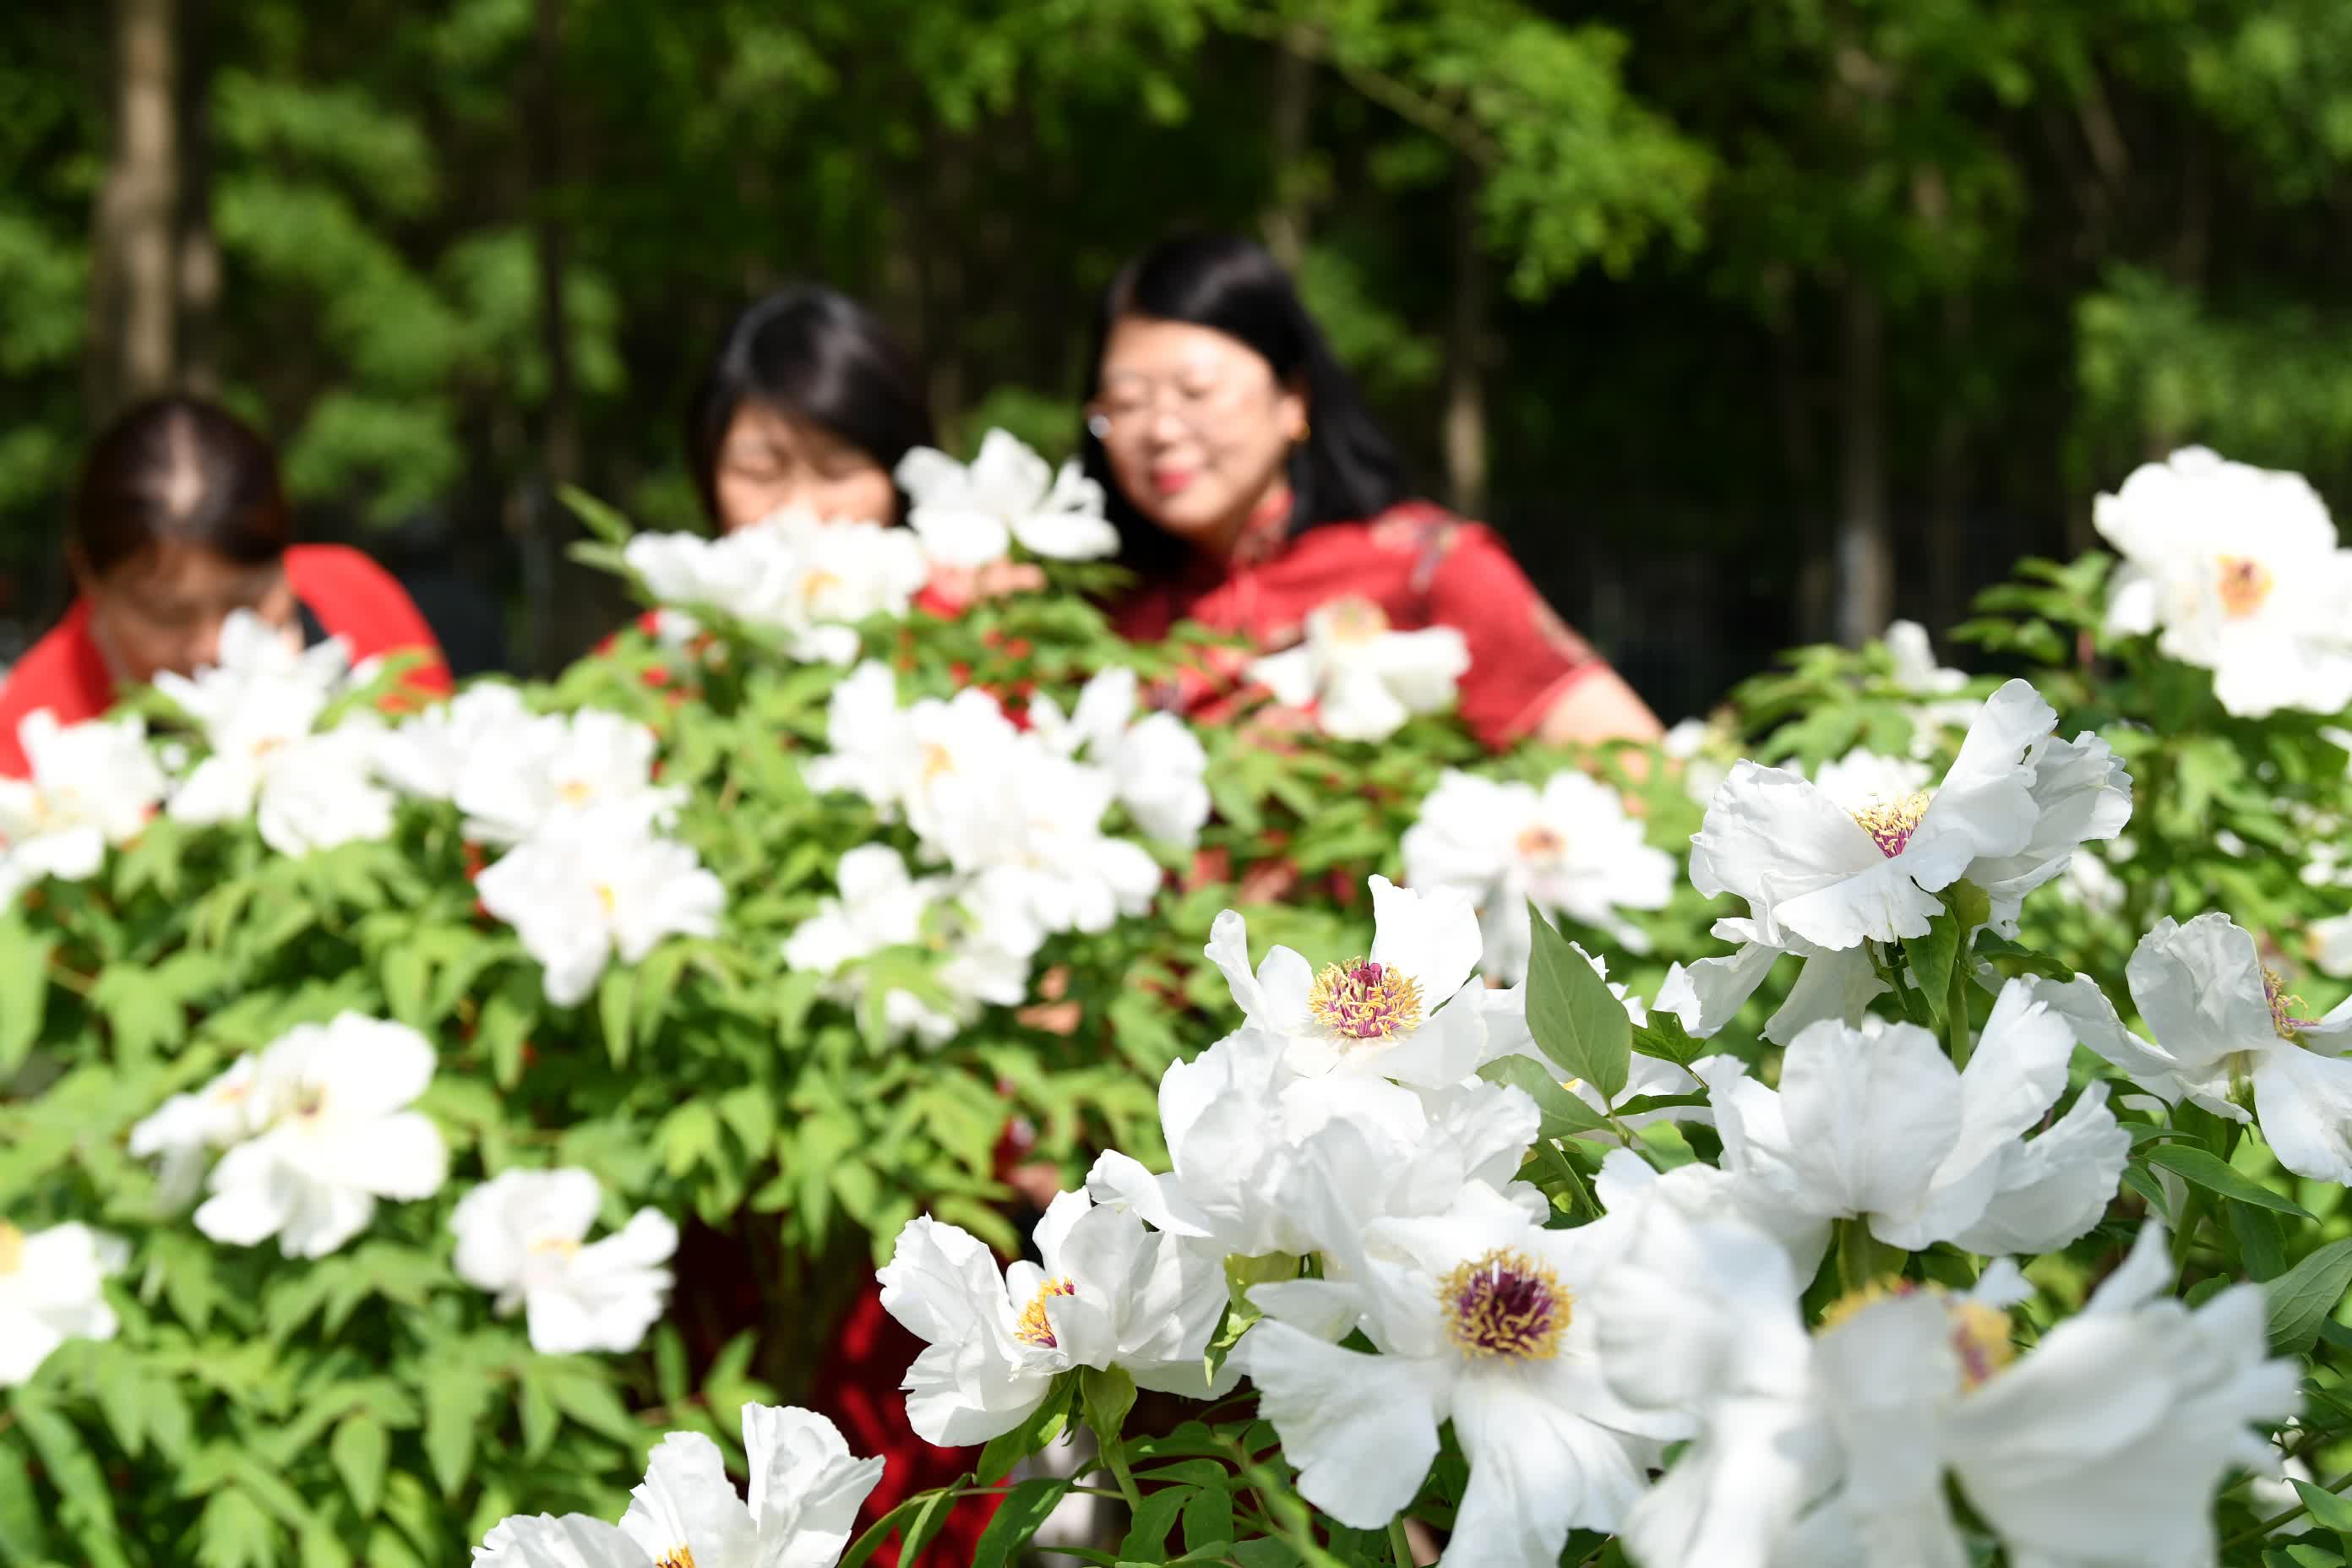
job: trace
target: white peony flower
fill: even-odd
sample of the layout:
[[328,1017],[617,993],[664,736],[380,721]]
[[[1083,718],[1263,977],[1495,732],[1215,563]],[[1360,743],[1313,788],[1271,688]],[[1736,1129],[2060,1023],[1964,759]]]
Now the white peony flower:
[[1323,1228],[1332,1214],[1345,1213],[1351,1226],[1374,1218],[1426,1215],[1442,1212],[1470,1181],[1499,1187],[1512,1181],[1537,1133],[1539,1119],[1534,1101],[1517,1089],[1481,1082],[1439,1090],[1413,1090],[1375,1077],[1338,1074],[1303,1079],[1285,1063],[1284,1041],[1255,1029],[1243,1029],[1192,1061],[1173,1063],[1162,1076],[1157,1102],[1173,1171],[1155,1176],[1124,1152],[1105,1152],[1088,1175],[1088,1189],[1098,1201],[1128,1205],[1162,1232],[1214,1243],[1219,1255],[1317,1254],[1340,1242]]
[[2319,496],[2302,477],[2224,460],[2205,447],[2188,447],[2134,471],[2116,493],[2097,498],[2094,525],[2125,559],[2111,587],[2107,623],[2110,632],[2158,635],[2158,648],[2169,658],[2212,671],[2217,700],[2233,715],[2256,718],[2285,707],[2332,714],[2352,703],[2352,552],[2338,548],[2336,531]]
[[118,1332],[118,1319],[103,1294],[103,1279],[125,1267],[129,1248],[120,1238],[71,1223],[28,1234],[0,1220],[0,1389],[28,1383],[47,1357],[68,1339],[109,1341]]
[[1703,807],[1727,775],[1728,768],[1717,753],[1717,747],[1728,742],[1706,719],[1692,715],[1669,727],[1659,743],[1664,757],[1681,764],[1682,786],[1686,796]]
[[892,1038],[911,1035],[926,1045],[941,1046],[978,1017],[983,1005],[1015,1006],[1027,999],[1029,953],[1000,944],[1007,922],[984,920],[954,898],[947,878],[913,878],[897,849],[871,843],[845,851],[835,872],[840,896],[822,901],[818,912],[789,933],[782,952],[789,967],[832,976],[824,993],[847,1005],[859,1005],[870,986],[865,976],[839,972],[887,948],[925,946],[945,954],[930,976],[953,1000],[952,1011],[942,1012],[908,991],[893,987],[883,997],[884,1022]]
[[197,1092],[177,1094],[131,1129],[128,1152],[137,1159],[161,1158],[157,1176],[160,1203],[174,1210],[194,1198],[201,1187],[205,1164],[212,1155],[262,1130],[268,1115],[256,1095],[257,1061],[244,1056]]
[[2326,917],[2311,921],[2307,929],[2313,963],[2323,973],[2336,978],[2352,977],[2352,914]]
[[1822,763],[1813,772],[1813,782],[1843,809],[1858,816],[1887,801],[1903,801],[1925,791],[1935,780],[1927,763],[1912,758],[1888,756],[1857,745],[1843,756]]
[[617,1233],[592,1245],[585,1242],[601,1204],[601,1189],[593,1174],[577,1168],[543,1171],[510,1170],[466,1194],[450,1218],[456,1238],[455,1268],[460,1279],[496,1295],[499,1313],[524,1310],[532,1349],[548,1355],[634,1351],[661,1314],[673,1279],[665,1264],[677,1247],[677,1227],[656,1209],[643,1208]]
[[2210,1503],[2220,1479],[2269,1452],[2248,1425],[2289,1415],[2298,1402],[2294,1364],[2267,1359],[2262,1290],[2241,1285],[2193,1310],[2162,1294],[2171,1276],[2160,1226],[2143,1227],[2130,1260],[2099,1288],[2084,1311],[2044,1332],[2030,1355],[2017,1356],[2006,1307],[2032,1293],[2012,1264],[1997,1263],[1965,1297],[1907,1281],[1873,1287],[1832,1307],[1819,1338],[1805,1338],[1795,1309],[1799,1287],[1779,1248],[1753,1228],[1654,1203],[1633,1216],[1631,1241],[1594,1289],[1603,1362],[1615,1392],[1636,1407],[1698,1410],[1702,1434],[1626,1520],[1628,1553],[1649,1568],[1769,1568],[1896,1563],[1958,1566],[1971,1560],[1948,1503],[1948,1481],[2003,1542],[2011,1562],[2070,1568],[2126,1563],[2183,1568],[2213,1561]]
[[552,826],[593,813],[604,818],[608,830],[625,820],[646,829],[667,824],[683,796],[683,791],[653,784],[658,741],[651,728],[606,710],[583,709],[570,714],[526,718],[520,725],[486,734],[457,781],[453,798],[465,816],[467,835],[492,846],[515,845]]
[[1249,968],[1246,925],[1239,912],[1226,910],[1215,919],[1205,953],[1223,973],[1234,1000],[1253,1026],[1284,1043],[1287,1066],[1299,1074],[1370,1073],[1434,1089],[1458,1083],[1489,1059],[1487,1031],[1478,999],[1486,986],[1474,975],[1483,943],[1468,897],[1454,888],[1425,891],[1399,889],[1377,874],[1370,879],[1376,932],[1370,955],[1315,971],[1304,957],[1286,947],[1275,946],[1255,975]]
[[2341,1055],[2352,1042],[2352,1000],[2316,1020],[2300,1016],[2301,1000],[2285,993],[2284,980],[2263,965],[2252,936],[2219,912],[2201,915],[2183,925],[2166,917],[2140,942],[2126,967],[2126,981],[2137,1010],[2156,1037],[2152,1045],[2126,1029],[2095,981],[2079,974],[2064,985],[2040,980],[2037,992],[2073,1026],[2077,1038],[2168,1104],[2186,1097],[2220,1115],[2244,1122],[2249,1113],[2231,1100],[2234,1078],[2250,1077],[2255,1117],[2281,1163],[2300,1175],[2352,1184],[2352,1062]]
[[1916,622],[1899,619],[1889,624],[1882,638],[1893,659],[1895,686],[1918,700],[1913,714],[1914,732],[1911,747],[1914,757],[1925,758],[1934,752],[1940,731],[1966,728],[1975,716],[1979,705],[1962,695],[1969,679],[1965,672],[1937,664],[1927,631]]
[[[1439,1426],[1451,1419],[1470,1474],[1443,1562],[1489,1568],[1550,1568],[1571,1529],[1613,1531],[1643,1488],[1661,1445],[1691,1430],[1684,1416],[1631,1408],[1612,1393],[1601,1373],[1597,1319],[1586,1302],[1603,1261],[1587,1230],[1545,1230],[1525,1205],[1473,1184],[1445,1213],[1424,1219],[1377,1219],[1351,1237],[1346,1277],[1256,1285],[1250,1299],[1267,1312],[1233,1352],[1260,1392],[1260,1413],[1276,1426],[1306,1499],[1349,1527],[1378,1530],[1412,1501],[1439,1447]],[[1380,1353],[1367,1354],[1334,1344],[1332,1329],[1361,1331]]]
[[1797,773],[1742,761],[1717,793],[1692,845],[1691,880],[1707,897],[1730,892],[1748,900],[1762,942],[1778,945],[1783,931],[1831,951],[1925,934],[1941,906],[1935,894],[1962,878],[1979,857],[2014,857],[2028,848],[2038,816],[2030,753],[2055,725],[2055,713],[2024,680],[2011,680],[1988,700],[1939,789],[1852,811]]
[[213,751],[238,765],[248,753],[308,732],[351,674],[348,643],[334,637],[305,650],[293,630],[271,626],[249,611],[237,610],[226,616],[218,637],[215,663],[187,678],[168,670],[158,674],[153,684],[204,729]]
[[1750,1078],[1737,1059],[1710,1057],[1694,1068],[1710,1089],[1727,1171],[1745,1208],[1776,1228],[1801,1215],[1813,1223],[1796,1248],[1798,1272],[1808,1277],[1828,1242],[1831,1220],[1860,1217],[1881,1241],[1915,1252],[1942,1241],[1979,1254],[2040,1254],[2063,1247],[2095,1226],[2116,1191],[2131,1143],[2108,1110],[2105,1084],[2086,1087],[2066,1115],[2028,1140],[2066,1089],[2074,1032],[2022,981],[2003,988],[1966,1068],[1957,1070],[1929,1031],[1904,1023],[1858,1030],[1832,1020],[1800,1032],[1784,1056],[1777,1091]]
[[382,841],[394,827],[396,802],[393,793],[375,783],[374,769],[383,731],[373,715],[354,715],[333,729],[296,739],[268,756],[255,805],[257,826],[262,840],[282,855],[299,856],[349,843]]
[[593,991],[612,956],[635,964],[667,936],[715,936],[725,901],[724,888],[688,845],[655,837],[645,826],[641,800],[625,800],[605,810],[563,815],[481,872],[475,888],[490,914],[513,925],[526,950],[542,964],[544,994],[556,1005],[576,1005]]
[[194,1215],[198,1229],[215,1241],[250,1247],[275,1235],[289,1258],[319,1258],[333,1252],[370,1224],[378,1198],[415,1201],[433,1196],[446,1180],[447,1152],[436,1126],[411,1105],[423,1094],[436,1064],[433,1047],[406,1026],[346,1013],[326,1025],[299,1025],[262,1051],[249,1092],[256,1134],[230,1148],[212,1171],[209,1196]]
[[[877,615],[904,616],[929,573],[920,543],[904,531],[864,521],[821,521],[803,511],[787,510],[713,540],[681,532],[641,532],[625,547],[624,560],[662,604],[715,608],[750,627],[782,634],[786,650],[795,658],[846,665],[856,658],[860,644],[854,624]],[[662,635],[669,641],[684,640],[698,630],[690,616],[666,610]]]
[[1056,472],[1035,452],[1005,430],[992,429],[972,463],[966,467],[935,448],[917,447],[901,458],[894,478],[911,500],[907,521],[933,562],[950,568],[975,569],[1005,557],[1015,542],[1035,556],[1061,560],[1090,560],[1117,554],[1119,545],[1118,531],[1103,517],[1104,493],[1073,458]]
[[718,1446],[700,1434],[673,1433],[651,1453],[646,1476],[617,1526],[580,1515],[509,1517],[492,1529],[472,1556],[478,1568],[833,1568],[856,1535],[857,1511],[882,1475],[883,1458],[856,1458],[832,1421],[805,1409],[746,1405],[741,1416],[751,1479],[749,1505],[735,1492]]
[[1139,680],[1133,669],[1116,668],[1099,672],[1086,683],[1067,720],[1048,695],[1034,697],[1028,712],[1035,734],[1059,754],[1074,757],[1083,751],[1087,760],[1109,771],[1118,799],[1147,836],[1192,848],[1211,812],[1205,751],[1182,720],[1169,712],[1153,712],[1136,720]]
[[41,710],[26,716],[19,727],[20,743],[30,768],[29,779],[0,779],[0,891],[46,877],[81,881],[98,873],[107,847],[124,844],[140,833],[165,792],[166,782],[146,742],[142,720],[132,718],[60,726],[52,711]]
[[981,1443],[1017,1426],[1044,1401],[1056,1374],[1078,1367],[1123,1367],[1143,1386],[1205,1397],[1204,1350],[1228,1300],[1221,1253],[1184,1238],[1146,1229],[1140,1215],[1122,1205],[1097,1205],[1082,1191],[1057,1195],[1034,1234],[1042,1264],[1020,1260],[1002,1271],[986,1246],[965,1231],[924,1215],[909,1222],[898,1237],[891,1262],[878,1272],[883,1307],[928,1344],[906,1374],[908,1424],[927,1441],[950,1447]]
[[376,761],[380,774],[405,794],[426,800],[454,799],[460,781],[481,759],[497,755],[507,738],[523,732],[533,721],[517,688],[496,681],[473,684],[451,699],[396,725],[378,738]]
[[1647,952],[1648,939],[1616,912],[1621,909],[1656,910],[1666,906],[1677,877],[1675,858],[1646,844],[1641,823],[1628,815],[1616,791],[1570,768],[1556,773],[1541,789],[1447,770],[1422,805],[1420,819],[1403,834],[1402,846],[1407,882],[1417,889],[1454,888],[1465,892],[1478,908],[1486,973],[1516,983],[1526,976],[1531,944],[1527,902],[1607,932],[1629,952]]
[[1384,740],[1413,715],[1438,711],[1454,701],[1458,679],[1470,664],[1463,634],[1451,626],[1433,626],[1412,632],[1392,631],[1384,612],[1369,599],[1345,598],[1327,602],[1307,614],[1301,645],[1255,660],[1249,666],[1250,678],[1265,685],[1280,703],[1296,708],[1314,707],[1322,731],[1339,740]]

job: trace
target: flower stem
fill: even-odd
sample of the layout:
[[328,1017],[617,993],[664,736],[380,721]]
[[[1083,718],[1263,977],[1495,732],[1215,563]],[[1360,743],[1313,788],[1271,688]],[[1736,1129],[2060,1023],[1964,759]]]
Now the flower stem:
[[[2294,1507],[2259,1522],[2222,1544],[2221,1552],[2225,1553],[2242,1545],[2263,1539],[2280,1527],[2292,1522],[2309,1511],[2308,1504],[2300,1502]],[[2352,1471],[2348,1471],[2319,1489],[2326,1493],[2340,1494],[2347,1485],[2352,1485]]]
[[1122,1496],[1130,1510],[1140,1512],[1142,1500],[1125,1453],[1123,1438],[1115,1438],[1108,1443],[1102,1443],[1098,1436],[1101,1457],[1111,1470]]
[[1416,1568],[1416,1560],[1406,1531],[1403,1516],[1400,1514],[1391,1519],[1389,1528],[1390,1544],[1394,1568]]
[[1973,1041],[1969,1008],[1969,952],[1965,944],[1955,957],[1948,987],[1945,1010],[1949,1033],[1951,1059],[1957,1068],[1966,1068],[1972,1052]]

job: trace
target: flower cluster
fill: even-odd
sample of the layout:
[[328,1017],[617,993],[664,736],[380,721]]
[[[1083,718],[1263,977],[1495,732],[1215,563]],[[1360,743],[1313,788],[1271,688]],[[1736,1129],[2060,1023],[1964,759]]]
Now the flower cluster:
[[1367,599],[1335,600],[1308,613],[1299,645],[1252,661],[1248,673],[1286,707],[1311,710],[1322,732],[1339,740],[1376,742],[1389,738],[1413,715],[1438,712],[1451,704],[1470,661],[1466,642],[1459,629],[1440,626],[1412,631],[1394,631],[1381,607]]
[[901,707],[890,668],[867,662],[835,687],[829,708],[830,752],[805,765],[813,787],[855,794],[913,833],[917,858],[939,871],[919,877],[889,845],[865,845],[844,855],[837,896],[790,935],[783,951],[792,967],[828,974],[844,1000],[863,996],[866,981],[845,970],[891,947],[921,948],[933,956],[929,1000],[901,986],[886,987],[883,1004],[890,1028],[936,1044],[951,1036],[986,1004],[1014,1005],[1025,998],[1030,961],[1053,934],[1099,931],[1149,909],[1161,883],[1160,867],[1140,842],[1105,830],[1114,805],[1150,837],[1189,847],[1209,814],[1204,752],[1180,720],[1156,713],[1136,719],[1137,684],[1131,670],[1108,669],[1088,681],[1066,717],[1046,698],[1033,704],[1028,729],[1018,727],[992,695],[975,689]]
[[[907,1375],[909,1422],[930,1441],[971,1444],[1026,1428],[1079,1380],[1113,1375],[1206,1399],[1245,1373],[1305,1500],[1342,1526],[1380,1531],[1442,1490],[1445,1563],[1546,1568],[1577,1531],[1615,1534],[1642,1568],[1879,1562],[2211,1562],[2215,1489],[2235,1471],[2280,1468],[2264,1433],[2296,1415],[2298,1371],[2270,1353],[2263,1292],[2220,1280],[2179,1301],[2164,1226],[2151,1222],[2074,1317],[2019,1261],[2116,1248],[2117,1203],[2137,1143],[2195,1130],[2118,1121],[2109,1079],[2076,1076],[2078,1042],[2122,1069],[2150,1108],[2186,1100],[2243,1123],[2230,1075],[2249,1073],[2263,1135],[2291,1171],[2352,1178],[2352,1081],[2332,1052],[2352,1005],[2315,1019],[2257,963],[2252,939],[2219,914],[2153,931],[2131,966],[2132,993],[2157,1039],[2130,1034],[2092,979],[1998,973],[2026,897],[2129,818],[2131,781],[2101,740],[2055,738],[2053,712],[2020,681],[1971,713],[1959,759],[1930,796],[1913,760],[1851,760],[1817,779],[1742,762],[1720,787],[1693,851],[1696,881],[1745,896],[1750,954],[1668,974],[1669,1028],[1524,902],[1607,919],[1506,858],[1528,823],[1612,821],[1577,784],[1549,795],[1449,775],[1405,857],[1439,870],[1410,891],[1370,878],[1375,938],[1364,956],[1319,963],[1277,945],[1253,966],[1243,917],[1223,913],[1204,954],[1224,976],[1241,1027],[1160,1080],[1165,1173],[1111,1151],[1047,1213],[1035,1260],[1002,1268],[974,1237],[926,1215],[908,1224],[881,1279],[886,1307],[928,1344]],[[1719,976],[1789,951],[1809,960],[1778,1060],[1692,1051],[1690,1033],[1739,1008]],[[1520,898],[1513,987],[1476,974],[1499,945],[1475,904]],[[1118,1433],[1087,1405],[1119,1475]]]
[[872,521],[822,521],[803,512],[787,511],[714,540],[680,532],[638,534],[626,546],[623,559],[652,595],[665,605],[663,635],[680,641],[700,630],[691,613],[696,607],[723,614],[743,627],[778,637],[784,651],[794,659],[847,665],[855,660],[860,645],[855,624],[877,616],[903,616],[928,578],[923,547],[909,534]]
[[646,726],[610,712],[586,708],[567,715],[529,713],[513,688],[488,683],[473,687],[445,706],[407,721],[383,737],[378,748],[383,773],[413,796],[455,802],[470,839],[505,850],[476,883],[484,909],[509,924],[542,967],[544,994],[556,1005],[571,1005],[589,996],[612,958],[636,963],[667,937],[715,935],[725,901],[725,889],[691,847],[663,833],[679,804],[680,792],[655,784],[656,738]]

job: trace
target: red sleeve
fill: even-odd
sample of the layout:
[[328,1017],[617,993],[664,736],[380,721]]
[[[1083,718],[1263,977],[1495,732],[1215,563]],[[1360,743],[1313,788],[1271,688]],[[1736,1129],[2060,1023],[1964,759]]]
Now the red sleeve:
[[407,672],[403,684],[420,694],[443,695],[454,685],[443,654],[424,618],[397,580],[362,552],[342,546],[315,545],[289,547],[285,557],[289,580],[297,596],[312,610],[327,631],[348,641],[354,663],[394,652],[421,651],[429,657]]
[[27,778],[31,769],[19,742],[19,729],[26,716],[46,708],[64,725],[100,717],[112,703],[112,683],[89,627],[88,605],[78,600],[62,622],[37,642],[8,674],[0,689],[0,776]]
[[1460,683],[1459,710],[1465,721],[1487,746],[1500,750],[1534,730],[1563,693],[1585,676],[1608,667],[1592,647],[1553,612],[1496,536],[1482,524],[1459,524],[1429,579],[1427,605],[1431,624],[1455,626],[1465,637],[1472,660]]

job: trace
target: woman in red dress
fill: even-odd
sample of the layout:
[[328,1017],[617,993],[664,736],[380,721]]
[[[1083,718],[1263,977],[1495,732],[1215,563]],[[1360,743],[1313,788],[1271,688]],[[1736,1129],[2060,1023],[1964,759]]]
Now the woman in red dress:
[[79,594],[62,621],[34,645],[0,687],[0,774],[25,777],[29,768],[17,737],[22,720],[44,708],[68,724],[102,716],[123,687],[148,683],[164,669],[187,674],[215,658],[221,626],[234,610],[248,610],[308,643],[341,637],[355,660],[414,651],[426,655],[404,678],[412,689],[431,694],[449,690],[449,674],[426,624],[398,583],[366,556],[344,546],[290,544],[290,519],[273,454],[257,432],[213,405],[182,396],[143,402],[120,416],[93,445],[73,499],[68,558]]
[[[1118,629],[1134,640],[1158,639],[1181,619],[1241,635],[1268,652],[1297,641],[1309,611],[1352,600],[1356,623],[1410,630],[1444,625],[1461,632],[1471,659],[1459,682],[1459,713],[1484,742],[1498,750],[1528,735],[1556,742],[1657,737],[1658,720],[1612,669],[1549,607],[1492,531],[1405,494],[1393,454],[1282,269],[1262,247],[1237,237],[1205,235],[1166,241],[1129,262],[1103,296],[1083,448],[1087,472],[1101,482],[1124,540],[1121,559],[1142,581],[1114,610]],[[1204,677],[1187,696],[1202,703],[1222,695],[1222,682]]]
[[[912,361],[866,308],[832,289],[803,285],[769,295],[743,310],[721,340],[689,407],[686,426],[688,459],[707,514],[721,532],[740,530],[789,508],[823,518],[898,522],[904,505],[891,475],[908,450],[936,441]],[[885,1312],[870,1275],[835,1331],[814,1374],[808,1402],[836,1423],[853,1453],[886,1458],[884,1475],[860,1511],[861,1530],[917,1492],[950,1484],[976,1465],[978,1451],[933,1447],[914,1435],[907,1421],[900,1382],[924,1344]],[[747,1277],[748,1256],[725,1234],[696,1226],[686,1237],[679,1267],[711,1279],[706,1296],[733,1301],[716,1328],[719,1338],[765,1326],[756,1320],[778,1307],[761,1281]],[[968,1500],[956,1508],[923,1562],[939,1565],[969,1563],[992,1510]],[[889,1564],[896,1547],[886,1547],[876,1561]]]

